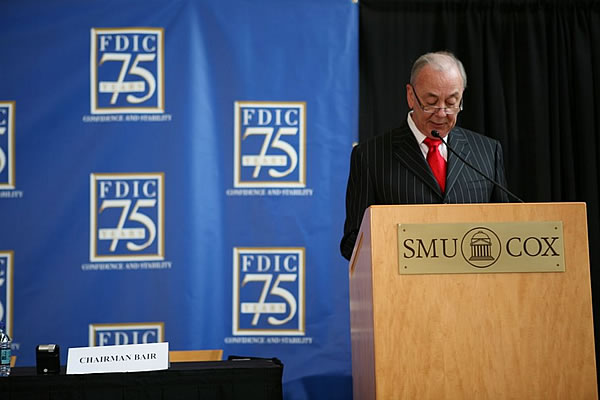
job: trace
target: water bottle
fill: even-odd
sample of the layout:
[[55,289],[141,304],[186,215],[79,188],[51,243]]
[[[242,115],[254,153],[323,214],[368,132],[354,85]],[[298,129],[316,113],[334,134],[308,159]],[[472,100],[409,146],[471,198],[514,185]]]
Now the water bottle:
[[10,364],[11,354],[11,339],[5,331],[5,326],[4,322],[0,322],[0,377],[6,377],[10,375],[11,368]]

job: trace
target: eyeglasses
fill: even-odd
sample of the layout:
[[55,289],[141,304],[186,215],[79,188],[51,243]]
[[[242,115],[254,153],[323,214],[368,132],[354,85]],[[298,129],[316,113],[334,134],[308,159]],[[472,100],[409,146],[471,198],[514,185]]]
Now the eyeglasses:
[[417,95],[414,86],[410,85],[413,93],[417,101],[419,106],[422,110],[422,111],[426,113],[433,114],[437,113],[442,109],[446,115],[453,115],[458,113],[458,112],[463,110],[463,102],[462,97],[458,107],[437,107],[426,105],[424,106]]

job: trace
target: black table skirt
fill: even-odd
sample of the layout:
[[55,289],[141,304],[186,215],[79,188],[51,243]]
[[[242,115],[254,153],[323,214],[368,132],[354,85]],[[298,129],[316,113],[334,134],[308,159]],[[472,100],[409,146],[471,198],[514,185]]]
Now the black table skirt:
[[283,365],[271,360],[236,360],[227,361],[184,363],[172,363],[170,369],[161,371],[126,373],[113,373],[78,375],[64,375],[64,367],[59,375],[37,376],[34,367],[18,367],[13,369],[10,377],[0,379],[0,400],[113,400],[142,400],[199,399],[205,400],[254,399],[261,400],[282,399],[282,381]]

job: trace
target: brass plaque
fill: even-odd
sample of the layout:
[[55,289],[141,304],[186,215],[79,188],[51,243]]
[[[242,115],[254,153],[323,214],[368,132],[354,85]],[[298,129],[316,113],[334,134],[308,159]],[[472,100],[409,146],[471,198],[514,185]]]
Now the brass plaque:
[[520,272],[565,272],[562,221],[534,222],[466,223],[398,224],[399,274],[483,273]]

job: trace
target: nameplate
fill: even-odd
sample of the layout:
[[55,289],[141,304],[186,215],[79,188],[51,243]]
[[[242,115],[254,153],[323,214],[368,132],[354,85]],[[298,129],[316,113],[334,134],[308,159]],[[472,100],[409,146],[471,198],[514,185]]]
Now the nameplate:
[[515,272],[565,272],[562,220],[539,222],[462,223],[410,224],[398,224],[398,269],[400,274],[486,273]]
[[75,348],[68,348],[67,369],[66,374],[84,374],[97,373],[130,372],[151,371],[168,369],[169,363],[169,359],[168,355],[169,347],[167,342],[156,343],[128,345],[102,346]]

